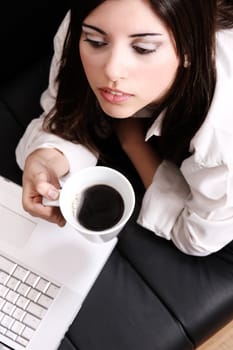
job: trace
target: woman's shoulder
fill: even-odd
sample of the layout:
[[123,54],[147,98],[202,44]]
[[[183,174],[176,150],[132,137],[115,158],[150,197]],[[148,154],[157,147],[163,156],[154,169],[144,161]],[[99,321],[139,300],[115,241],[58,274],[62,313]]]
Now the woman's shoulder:
[[227,29],[218,31],[216,34],[216,59],[217,81],[217,87],[219,84],[221,88],[224,88],[226,83],[228,87],[232,87],[233,81],[233,28],[229,29]]
[[218,30],[216,33],[216,35],[217,45],[219,42],[223,42],[222,43],[227,45],[227,44],[231,42],[232,44],[233,40],[233,27],[231,28]]
[[233,163],[233,29],[229,29],[225,30],[222,30],[217,33],[216,48],[216,68],[217,72],[216,83],[213,99],[205,120],[201,127],[191,141],[191,151],[197,152],[199,158],[206,161],[208,163]]
[[58,28],[58,29],[54,38],[54,44],[58,46],[62,46],[64,42],[68,29],[70,21],[70,11],[68,11],[62,21]]
[[216,84],[211,104],[205,120],[204,125],[206,123],[216,129],[229,131],[229,127],[233,133],[233,29],[228,29],[217,32],[216,49]]
[[54,46],[54,56],[57,60],[59,63],[62,53],[63,47],[67,33],[70,21],[70,11],[68,11],[60,24],[56,33],[53,40]]
[[218,31],[216,34],[216,59],[217,79],[220,73],[225,75],[225,77],[229,79],[228,80],[232,82],[233,78],[233,58],[232,60],[233,52],[233,28],[229,29],[227,29]]

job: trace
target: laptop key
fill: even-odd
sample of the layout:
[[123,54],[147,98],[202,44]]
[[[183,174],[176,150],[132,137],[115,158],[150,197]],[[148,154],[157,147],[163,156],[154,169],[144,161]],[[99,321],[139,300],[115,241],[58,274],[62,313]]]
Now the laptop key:
[[17,301],[16,304],[17,306],[23,309],[27,309],[26,308],[29,303],[29,300],[26,298],[22,296],[20,296]]
[[34,287],[38,281],[39,280],[39,276],[33,273],[30,273],[26,279],[25,282],[26,283],[32,287]]
[[9,290],[9,291],[6,296],[6,298],[5,296],[6,300],[14,304],[15,303],[19,296],[19,294],[12,290]]
[[47,309],[48,309],[51,304],[53,300],[53,299],[45,295],[41,295],[38,300],[37,302],[41,305]]
[[17,336],[18,335],[13,332],[9,330],[8,329],[5,335],[11,339],[14,340],[16,340]]
[[20,321],[22,320],[26,313],[24,310],[18,307],[17,306],[12,316],[17,320]]
[[2,271],[0,271],[0,283],[4,285],[7,281],[9,277],[9,276],[6,272]]
[[1,321],[1,320],[4,316],[5,315],[1,310],[0,313],[0,323]]
[[5,298],[4,300],[1,296],[0,299],[0,311],[5,303]]
[[17,289],[17,288],[20,283],[21,282],[17,279],[13,277],[10,277],[9,280],[8,280],[6,285],[8,286],[6,287],[10,287],[9,288],[14,290]]
[[2,309],[3,312],[8,315],[12,315],[12,313],[13,313],[15,309],[15,305],[14,305],[7,301],[4,305]]
[[45,292],[49,285],[49,282],[46,280],[42,278],[41,277],[36,286],[36,290],[37,289],[43,293],[44,292]]
[[39,318],[41,319],[45,314],[47,310],[41,306],[37,304],[33,303],[35,302],[30,302],[28,306],[27,307],[27,311]]
[[12,331],[18,335],[21,335],[22,332],[25,327],[25,325],[18,321],[15,321],[11,328]]
[[0,270],[2,270],[10,274],[13,272],[16,266],[16,263],[15,263],[8,259],[0,255]]
[[55,298],[55,297],[57,294],[60,288],[57,286],[51,283],[48,288],[46,292],[46,295],[50,296],[51,298]]
[[3,299],[8,292],[9,290],[10,289],[5,286],[0,284],[0,297],[3,297]]
[[1,325],[7,328],[10,328],[14,321],[13,318],[7,315],[5,315],[1,321]]
[[28,340],[31,339],[34,334],[34,333],[33,329],[29,328],[30,327],[25,327],[25,329],[23,331],[22,336]]
[[34,329],[36,329],[38,326],[41,320],[34,316],[30,314],[26,314],[23,320],[23,323],[28,326]]
[[41,294],[40,292],[32,288],[27,295],[27,299],[28,298],[33,301],[36,302],[40,296]]
[[20,336],[21,337],[17,337],[16,342],[25,347],[26,347],[29,342],[30,341],[26,339]]
[[5,334],[7,330],[6,328],[1,325],[0,326],[0,334],[6,335]]
[[28,285],[24,283],[20,283],[20,284],[17,289],[17,292],[22,295],[25,296],[27,295],[31,287]]
[[29,273],[30,272],[26,269],[20,266],[17,266],[15,270],[14,271],[13,276],[22,281],[24,281],[28,275]]

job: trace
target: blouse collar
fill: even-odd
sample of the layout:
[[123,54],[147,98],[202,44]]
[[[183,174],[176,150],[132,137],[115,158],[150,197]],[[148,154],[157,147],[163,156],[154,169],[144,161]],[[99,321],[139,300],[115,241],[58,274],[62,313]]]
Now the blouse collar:
[[151,126],[148,130],[146,134],[145,141],[147,141],[153,136],[159,136],[161,135],[162,123],[165,113],[165,110],[163,110],[155,120]]

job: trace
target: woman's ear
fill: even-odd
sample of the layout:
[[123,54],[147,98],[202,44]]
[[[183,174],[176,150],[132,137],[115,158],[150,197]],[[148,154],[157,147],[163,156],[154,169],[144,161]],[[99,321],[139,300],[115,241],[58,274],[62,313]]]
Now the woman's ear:
[[191,64],[191,62],[190,62],[187,54],[184,54],[184,63],[183,64],[184,68],[188,68]]

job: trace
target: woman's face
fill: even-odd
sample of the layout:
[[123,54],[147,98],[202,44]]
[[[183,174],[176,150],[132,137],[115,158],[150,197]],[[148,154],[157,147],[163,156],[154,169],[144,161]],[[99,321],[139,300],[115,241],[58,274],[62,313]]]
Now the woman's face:
[[125,118],[131,116],[152,102],[158,100],[167,92],[174,80],[179,63],[173,39],[168,30],[151,8],[148,0],[106,0],[88,15],[84,20],[82,34],[80,40],[80,53],[83,66],[90,85],[105,113],[115,118]]

